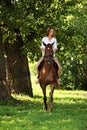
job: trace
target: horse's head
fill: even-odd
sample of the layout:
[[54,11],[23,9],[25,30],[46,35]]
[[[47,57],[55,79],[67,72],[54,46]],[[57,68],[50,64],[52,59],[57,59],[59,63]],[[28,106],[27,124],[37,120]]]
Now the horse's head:
[[53,57],[53,44],[55,43],[49,44],[46,45],[45,43],[43,43],[45,47],[45,57]]
[[53,44],[55,43],[45,45],[47,44],[43,43],[45,47],[45,56],[44,56],[46,61],[50,64],[52,63],[53,55],[54,51],[53,53]]

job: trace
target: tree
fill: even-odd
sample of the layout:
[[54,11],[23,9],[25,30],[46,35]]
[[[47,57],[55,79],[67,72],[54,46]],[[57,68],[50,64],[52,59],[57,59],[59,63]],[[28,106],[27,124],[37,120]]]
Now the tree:
[[[2,39],[1,41],[2,37],[2,34],[1,36],[0,34],[0,99],[5,99],[11,97],[11,94],[8,86],[6,82],[6,76],[5,63],[5,54],[3,48],[3,44],[1,43]],[[0,33],[1,34],[1,31]]]
[[60,62],[62,70],[61,77],[63,83],[61,85],[63,89],[87,89],[86,85],[87,75],[87,68],[86,66],[87,62],[86,53],[87,48],[86,41],[87,34],[86,30],[87,26],[87,22],[86,4],[87,4],[86,0],[80,1],[82,0],[53,0],[48,0],[47,2],[42,0],[35,0],[31,1],[27,0],[26,1],[20,0],[17,2],[14,0],[12,3],[10,0],[6,0],[6,1],[1,0],[1,7],[0,5],[1,13],[1,28],[3,43],[9,43],[11,47],[13,46],[18,48],[16,44],[18,43],[17,40],[17,35],[16,31],[19,30],[20,31],[20,35],[23,42],[23,46],[20,45],[21,49],[21,54],[29,55],[27,56],[33,61],[37,60],[36,61],[40,58],[41,54],[40,52],[41,38],[45,35],[45,31],[48,26],[52,26],[55,28],[56,32],[56,37],[58,41],[58,51],[56,55],[58,58]]
[[8,79],[7,80],[8,83],[11,91],[19,94],[20,93],[24,93],[30,96],[31,97],[33,96],[32,91],[30,76],[30,74],[28,64],[27,56],[23,54],[22,55],[22,50],[23,44],[24,44],[22,39],[19,32],[18,34],[17,32],[17,34],[16,38],[17,36],[15,43],[12,45],[7,42],[5,45],[5,49],[7,58],[6,62],[7,60],[7,62],[6,66],[8,71],[7,74]]
[[[6,84],[7,82],[10,89],[10,93],[12,92],[19,93],[23,93],[27,94],[32,97],[33,95],[32,91],[32,87],[30,78],[30,74],[28,66],[28,62],[27,55],[22,54],[22,50],[21,48],[23,47],[24,43],[21,36],[20,32],[20,28],[16,28],[15,23],[17,19],[15,20],[11,20],[10,18],[16,19],[13,17],[14,13],[14,12],[11,13],[12,6],[14,10],[14,6],[11,3],[11,1],[2,2],[1,0],[1,17],[2,15],[1,19],[1,23],[0,23],[2,39],[1,44],[3,44],[2,49],[4,49],[6,57],[5,66],[6,80]],[[5,9],[7,10],[4,10]]]

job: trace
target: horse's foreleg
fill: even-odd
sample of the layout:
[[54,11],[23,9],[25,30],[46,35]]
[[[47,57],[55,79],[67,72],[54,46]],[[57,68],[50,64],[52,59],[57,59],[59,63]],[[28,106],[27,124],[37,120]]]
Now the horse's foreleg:
[[49,94],[50,98],[49,106],[50,112],[52,112],[53,100],[53,95],[54,89],[54,85],[52,85],[50,86],[51,90]]
[[43,110],[47,110],[47,102],[46,91],[46,87],[45,87],[42,89],[43,93]]

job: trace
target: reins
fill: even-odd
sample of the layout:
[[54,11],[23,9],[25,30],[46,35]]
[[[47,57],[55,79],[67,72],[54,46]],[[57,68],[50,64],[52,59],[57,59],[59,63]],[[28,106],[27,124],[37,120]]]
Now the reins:
[[48,57],[44,56],[44,61],[47,62],[49,63],[47,64],[51,64],[53,60],[53,56],[46,56]]
[[45,45],[45,50],[44,61],[48,63],[48,64],[52,64],[53,58],[53,48],[52,47],[54,43],[50,44],[48,44],[46,45],[43,41],[44,47]]

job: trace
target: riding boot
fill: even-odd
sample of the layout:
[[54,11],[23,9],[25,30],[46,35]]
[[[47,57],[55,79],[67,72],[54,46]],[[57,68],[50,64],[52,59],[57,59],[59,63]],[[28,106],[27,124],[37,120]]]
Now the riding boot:
[[39,83],[39,79],[37,78],[35,82],[37,85]]
[[58,80],[57,78],[57,83],[60,84],[60,80],[59,75],[57,72]]
[[58,77],[57,82],[59,85],[60,83],[60,81]]
[[39,74],[38,72],[37,78],[35,82],[37,85],[39,82]]

